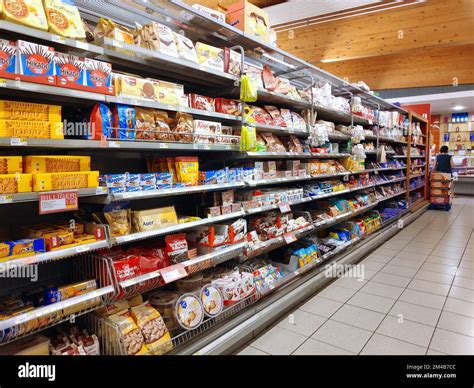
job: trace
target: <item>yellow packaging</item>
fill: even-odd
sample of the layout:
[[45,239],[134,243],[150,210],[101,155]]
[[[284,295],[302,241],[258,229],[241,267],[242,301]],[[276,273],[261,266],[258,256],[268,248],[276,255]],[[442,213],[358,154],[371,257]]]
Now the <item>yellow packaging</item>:
[[134,211],[132,216],[132,220],[134,227],[137,232],[142,232],[146,231],[155,230],[161,228],[178,224],[177,215],[174,206],[159,208],[155,209]]
[[164,81],[159,81],[159,89],[158,100],[160,103],[174,105],[181,105],[181,99],[184,94],[184,89],[183,85]]
[[142,332],[146,346],[154,355],[163,354],[169,351],[173,348],[170,335],[162,317],[156,309],[152,307],[150,303],[146,302],[144,304],[131,308],[131,315],[135,322]]
[[196,42],[195,48],[198,58],[199,64],[205,67],[222,72],[224,72],[224,50],[216,47],[212,46],[199,42]]
[[30,173],[41,173],[64,172],[90,171],[91,158],[88,156],[70,156],[67,155],[63,156],[26,156],[24,159],[24,164],[25,172]]
[[122,74],[115,74],[114,79],[116,94],[118,96],[133,98],[153,100],[155,101],[158,100],[159,90],[159,82],[155,80],[146,79]]
[[4,7],[2,15],[2,18],[10,22],[24,25],[30,27],[46,31],[48,30],[48,24],[45,12],[41,0],[17,0],[7,1],[2,1]]
[[93,188],[99,186],[99,171],[92,171],[90,172],[69,172],[47,173],[43,173],[33,174],[33,190],[38,192],[43,191],[62,190],[86,188]]
[[23,171],[23,164],[22,157],[20,156],[0,156],[0,174],[9,174],[22,173]]
[[12,194],[17,193],[32,192],[32,174],[0,174],[0,194]]
[[9,244],[1,243],[0,244],[0,258],[3,258],[9,256],[10,247]]
[[0,119],[14,120],[31,121],[58,122],[62,122],[62,107],[55,105],[39,104],[27,102],[0,100]]
[[[119,331],[127,353],[129,355],[141,355],[146,354],[148,350],[145,344],[142,332],[136,324],[133,319],[129,314],[128,310],[122,311],[109,317],[110,321],[116,325],[117,325]],[[110,334],[113,334],[114,332],[111,331]],[[117,343],[119,340],[117,337]]]
[[76,6],[64,3],[62,0],[43,0],[44,7],[49,25],[49,32],[74,39],[85,39],[86,37],[83,22]]
[[187,186],[195,186],[199,184],[199,163],[197,157],[177,157],[175,163],[176,167],[176,171],[177,177],[179,182],[183,183]]
[[60,139],[64,139],[63,128],[63,123],[59,123],[38,121],[5,120],[0,120],[0,137],[30,138]]

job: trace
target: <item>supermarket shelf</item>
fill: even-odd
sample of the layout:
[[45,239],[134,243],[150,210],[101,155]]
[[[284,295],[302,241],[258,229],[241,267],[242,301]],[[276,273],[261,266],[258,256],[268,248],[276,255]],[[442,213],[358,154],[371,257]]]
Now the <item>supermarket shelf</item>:
[[410,180],[416,178],[420,177],[424,177],[426,175],[423,173],[421,174],[415,175],[411,175],[410,178]]
[[255,127],[258,131],[264,132],[268,132],[280,135],[294,135],[298,136],[307,137],[309,136],[309,131],[307,130],[295,129],[286,127],[282,127],[271,125],[262,124],[256,123],[247,123],[247,125]]
[[63,139],[65,140],[49,139],[36,139],[4,138],[0,138],[0,147],[24,147],[47,148],[72,149],[116,149],[132,151],[135,150],[171,150],[182,151],[191,150],[214,151],[240,151],[239,145],[213,144],[181,143],[174,143],[150,141],[126,141],[108,140],[103,143],[101,141],[91,140]]
[[328,136],[329,140],[334,140],[332,141],[338,140],[340,141],[352,139],[350,134],[346,134],[339,132],[331,132],[333,133],[328,133]]
[[302,177],[297,177],[279,178],[260,180],[247,181],[245,186],[252,187],[277,184],[288,183],[306,181],[318,178],[315,176],[313,177],[309,176],[306,176]]
[[60,249],[52,251],[16,259],[0,262],[0,273],[8,272],[10,269],[24,267],[29,265],[40,264],[52,261],[82,254],[94,251],[105,248],[109,246],[108,240],[102,240],[93,243],[80,245],[64,249]]
[[245,152],[241,154],[243,154],[243,158],[265,159],[274,158],[280,158],[282,159],[287,158],[291,159],[291,158],[295,159],[310,158],[343,158],[348,157],[351,155],[343,153],[331,154],[306,153],[283,152],[279,152],[281,153],[275,152]]
[[[407,158],[410,156],[404,155],[393,155],[389,157],[393,158]],[[422,159],[426,158],[426,156],[412,156],[409,158],[414,159],[420,158]]]
[[[30,192],[28,193],[22,193],[8,194],[0,195],[0,205],[5,204],[15,203],[32,202],[38,201],[39,196],[40,192]],[[96,187],[98,188],[93,188],[70,190],[65,191],[77,191],[79,198],[95,196],[102,196],[107,194],[107,188],[103,187]],[[47,194],[50,192],[41,192],[41,194]]]
[[414,188],[412,188],[411,187],[410,192],[413,191],[417,190],[424,187],[426,185],[424,184],[418,186]]
[[273,105],[277,106],[281,108],[288,108],[298,110],[311,109],[311,104],[304,100],[297,100],[289,97],[285,95],[266,91],[264,90],[258,90],[258,96],[257,103],[264,105]]
[[10,33],[17,34],[15,37],[15,41],[18,37],[18,34],[28,37],[33,37],[48,42],[53,46],[60,45],[68,47],[71,51],[81,53],[82,56],[101,55],[105,54],[103,48],[98,46],[68,38],[63,37],[58,35],[32,28],[9,22],[5,21],[0,21],[0,30]]

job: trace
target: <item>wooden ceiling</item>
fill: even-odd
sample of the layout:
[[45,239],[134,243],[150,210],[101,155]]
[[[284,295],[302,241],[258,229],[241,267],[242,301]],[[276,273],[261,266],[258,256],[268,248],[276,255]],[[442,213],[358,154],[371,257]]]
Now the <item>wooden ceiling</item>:
[[[218,5],[219,5],[225,8],[232,4],[236,3],[238,0],[184,0],[186,3],[191,4],[199,3],[200,4],[213,9],[216,9]],[[250,0],[250,4],[251,3],[261,8],[278,4],[285,2],[287,0]]]
[[280,47],[318,66],[352,82],[360,80],[366,81],[372,89],[380,89],[448,85],[453,84],[453,79],[457,79],[460,84],[474,83],[474,0],[429,0],[422,3],[376,13],[328,22],[282,32],[278,33],[278,43]]

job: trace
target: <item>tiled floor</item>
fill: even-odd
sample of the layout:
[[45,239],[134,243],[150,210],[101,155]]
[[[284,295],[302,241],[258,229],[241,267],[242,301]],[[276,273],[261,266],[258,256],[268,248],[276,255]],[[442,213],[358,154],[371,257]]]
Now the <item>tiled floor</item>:
[[241,355],[273,355],[397,354],[474,354],[474,198],[461,197],[455,199],[451,212],[428,211],[371,254],[361,262],[369,275],[365,279],[347,278],[338,279],[302,305],[295,311],[240,351]]

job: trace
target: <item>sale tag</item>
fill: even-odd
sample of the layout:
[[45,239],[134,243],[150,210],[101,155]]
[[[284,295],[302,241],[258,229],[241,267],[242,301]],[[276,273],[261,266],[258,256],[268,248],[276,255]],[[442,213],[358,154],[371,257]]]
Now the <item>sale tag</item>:
[[38,197],[39,201],[39,214],[43,215],[44,214],[57,213],[67,211],[73,211],[78,210],[78,190],[72,190],[70,191],[61,191],[53,192],[39,193]]
[[286,243],[286,244],[290,244],[296,241],[297,241],[296,235],[292,233],[288,233],[283,236]]
[[76,248],[76,252],[79,253],[81,253],[86,252],[90,250],[90,246],[85,245],[83,246],[79,246]]
[[280,203],[279,204],[279,208],[282,214],[283,213],[287,213],[291,212],[291,208],[288,202],[282,202]]
[[162,278],[165,283],[167,284],[188,276],[188,274],[183,264],[179,263],[172,266],[161,269],[160,272]]

